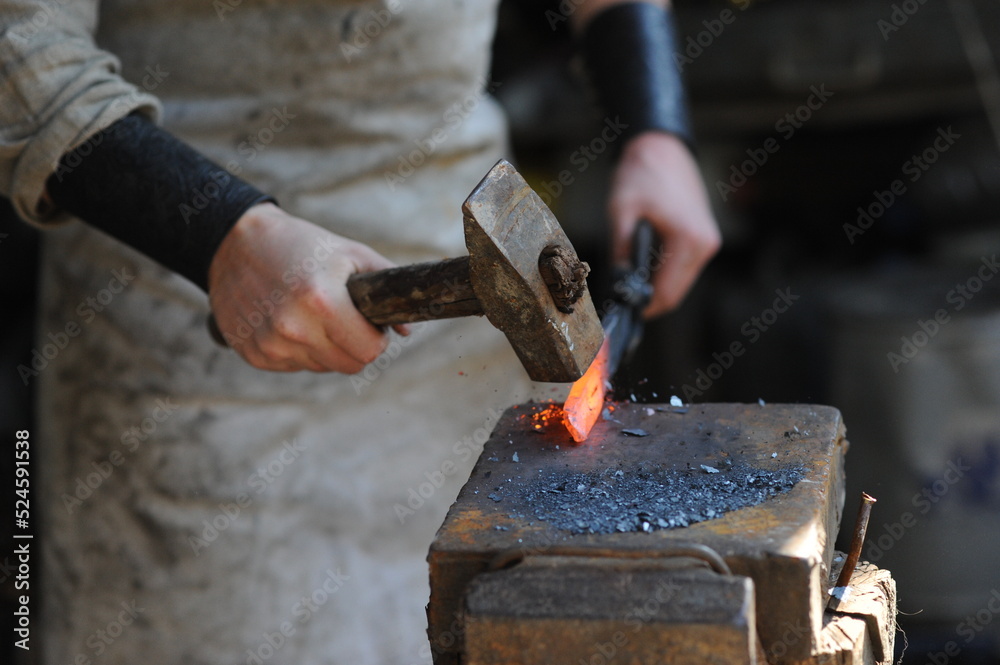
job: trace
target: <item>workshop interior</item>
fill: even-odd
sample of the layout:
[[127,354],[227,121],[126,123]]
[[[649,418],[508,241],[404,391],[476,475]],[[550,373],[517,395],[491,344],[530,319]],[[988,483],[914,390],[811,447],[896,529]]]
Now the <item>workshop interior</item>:
[[[540,404],[520,405],[503,415],[430,550],[429,637],[438,663],[558,662],[546,648],[560,644],[559,662],[880,663],[1000,663],[1000,278],[1000,109],[1000,4],[987,0],[677,0],[676,60],[687,86],[698,159],[724,244],[679,310],[645,324],[640,343],[619,366],[610,402],[582,447],[557,431]],[[620,131],[602,114],[581,115],[579,100],[593,95],[581,76],[567,17],[574,2],[502,1],[489,89],[508,114],[514,166],[550,209],[591,271],[588,280],[596,304],[613,281],[607,259],[605,198]],[[6,368],[25,361],[32,347],[34,304],[27,284],[36,270],[36,232],[0,210],[0,283],[8,313],[1,346]],[[558,500],[580,482],[615,485],[614,468],[651,474],[650,481],[689,499],[684,523],[640,512],[635,524],[601,523],[601,505],[586,505],[580,517]],[[715,506],[705,486],[735,469],[759,490],[744,504]],[[4,423],[31,410],[31,396],[12,369],[3,376]],[[860,562],[848,582],[864,590],[861,600],[829,594],[851,548],[860,547]],[[16,598],[11,576],[1,572],[7,635]],[[496,478],[517,480],[527,460],[546,472],[497,492]],[[691,464],[690,485],[650,467]],[[860,506],[871,511],[863,544],[852,542]],[[633,634],[629,608],[651,608]],[[467,622],[459,638],[449,631],[457,613]],[[4,457],[3,477],[12,477],[13,459]],[[638,490],[636,501],[661,501]],[[830,646],[834,629],[844,641]]]

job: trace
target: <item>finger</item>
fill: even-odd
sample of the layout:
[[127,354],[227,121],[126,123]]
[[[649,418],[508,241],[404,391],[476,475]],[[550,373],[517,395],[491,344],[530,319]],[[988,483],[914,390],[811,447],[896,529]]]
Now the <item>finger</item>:
[[[331,294],[319,291],[306,295],[304,305],[307,309],[309,321],[314,321],[322,338],[317,340],[309,340],[316,346],[316,360],[339,366],[347,359],[363,366],[375,360],[388,346],[388,337],[384,330],[373,325],[357,310],[350,298],[346,288],[340,286],[335,288]],[[358,367],[352,371],[360,371]]]
[[359,243],[349,242],[345,250],[352,261],[354,268],[353,272],[369,272],[396,267],[397,264],[391,261],[370,247]]
[[378,351],[372,358],[359,358],[356,350],[342,347],[336,341],[331,339],[324,328],[323,332],[323,342],[314,346],[310,351],[310,357],[324,369],[318,371],[334,371],[346,374],[354,374],[359,372],[376,359],[382,351]]
[[317,373],[337,372],[347,374],[353,374],[362,370],[365,366],[350,358],[345,354],[341,354],[336,358],[335,362],[331,362],[329,355],[325,354],[317,354],[311,350],[307,354],[308,362],[302,369]]
[[609,215],[612,221],[612,261],[617,264],[628,262],[630,258],[632,241],[640,216],[640,211],[637,206],[621,203],[613,200],[609,207]]
[[299,308],[297,316],[283,316],[275,320],[274,328],[273,353],[286,355],[288,361],[301,369],[316,372],[338,372],[352,374],[362,370],[368,362],[358,358],[352,350],[344,348],[327,334],[327,329],[321,316],[313,316]]
[[678,307],[715,251],[709,239],[701,239],[682,234],[672,234],[666,239],[659,268],[653,277],[654,292],[650,304],[643,313],[648,319],[672,310]]
[[239,355],[249,364],[253,367],[261,370],[277,372],[293,372],[298,371],[302,368],[293,362],[288,360],[268,357],[251,339],[250,343],[245,344],[238,351]]

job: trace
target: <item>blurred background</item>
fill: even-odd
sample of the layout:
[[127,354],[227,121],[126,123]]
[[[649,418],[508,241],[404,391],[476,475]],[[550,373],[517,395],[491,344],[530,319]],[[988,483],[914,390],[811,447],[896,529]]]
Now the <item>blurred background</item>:
[[[877,497],[863,557],[892,571],[898,585],[903,662],[988,663],[1000,662],[1000,434],[1000,283],[992,257],[1000,254],[1000,76],[1000,3],[992,1],[781,0],[753,1],[677,0],[678,60],[689,91],[700,165],[724,236],[724,247],[680,309],[649,326],[621,394],[645,401],[757,401],[831,404],[842,410],[850,443],[845,523],[852,525],[862,489]],[[614,146],[595,156],[605,119],[598,109],[589,117],[577,111],[591,94],[579,74],[564,3],[504,0],[493,68],[496,94],[509,113],[517,165],[551,206],[594,272],[589,284],[595,292],[607,284],[605,197]],[[957,657],[941,653],[949,640],[962,649]],[[724,357],[735,341],[746,350],[739,357]]]
[[[850,442],[845,522],[852,523],[862,489],[877,497],[863,558],[891,570],[898,583],[903,663],[1000,663],[1000,471],[1000,282],[992,257],[1000,252],[1000,38],[1000,4],[992,0],[837,0],[680,0],[675,8],[679,23],[678,60],[689,89],[699,160],[724,237],[724,248],[679,310],[650,325],[635,361],[626,370],[625,393],[643,401],[711,401],[824,403],[842,409]],[[502,0],[492,77],[496,95],[508,112],[517,167],[546,198],[593,271],[591,286],[598,293],[607,283],[605,197],[615,146],[598,140],[606,118],[578,111],[591,96],[581,77],[566,19],[573,1]],[[24,427],[31,400],[14,367],[29,362],[34,305],[27,295],[36,270],[34,235],[0,204],[0,286],[6,311],[0,346],[3,432]],[[5,622],[11,619],[12,575],[0,567]],[[932,658],[951,640],[961,649],[959,656]],[[0,475],[12,478],[12,456],[4,455]],[[746,350],[736,358],[723,355],[736,341]]]

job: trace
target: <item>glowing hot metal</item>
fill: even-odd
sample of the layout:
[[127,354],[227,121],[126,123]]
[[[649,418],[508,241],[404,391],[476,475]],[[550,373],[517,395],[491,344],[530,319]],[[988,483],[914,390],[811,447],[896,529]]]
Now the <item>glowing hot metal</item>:
[[595,359],[584,375],[574,383],[563,407],[563,421],[575,442],[584,442],[602,412],[606,393],[610,388],[610,383],[623,357],[635,348],[641,335],[643,325],[642,312],[650,300],[651,288],[648,281],[651,272],[650,259],[658,254],[653,245],[653,230],[647,221],[639,224],[633,237],[632,268],[621,273],[615,284],[615,300],[608,308],[601,322],[604,333],[604,340]]
[[585,374],[574,383],[563,407],[563,420],[574,441],[581,442],[586,439],[600,414],[610,379],[609,369],[609,341],[606,335],[595,359]]

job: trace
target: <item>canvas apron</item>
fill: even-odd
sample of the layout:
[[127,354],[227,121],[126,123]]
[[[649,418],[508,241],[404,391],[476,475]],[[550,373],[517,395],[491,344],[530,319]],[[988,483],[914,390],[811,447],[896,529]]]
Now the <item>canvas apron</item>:
[[[81,224],[50,233],[45,251],[39,345],[75,323],[74,334],[39,375],[44,517],[45,606],[43,643],[46,663],[171,663],[404,664],[426,662],[427,547],[503,406],[524,398],[528,381],[504,339],[481,318],[423,324],[359,376],[267,373],[247,367],[233,352],[215,347],[206,334],[207,299],[196,287]],[[484,90],[496,7],[487,1],[116,0],[103,3],[99,44],[122,57],[125,77],[163,99],[165,126],[231,170],[277,197],[284,209],[365,243],[401,264],[465,254],[459,205],[504,150],[503,118]]]

